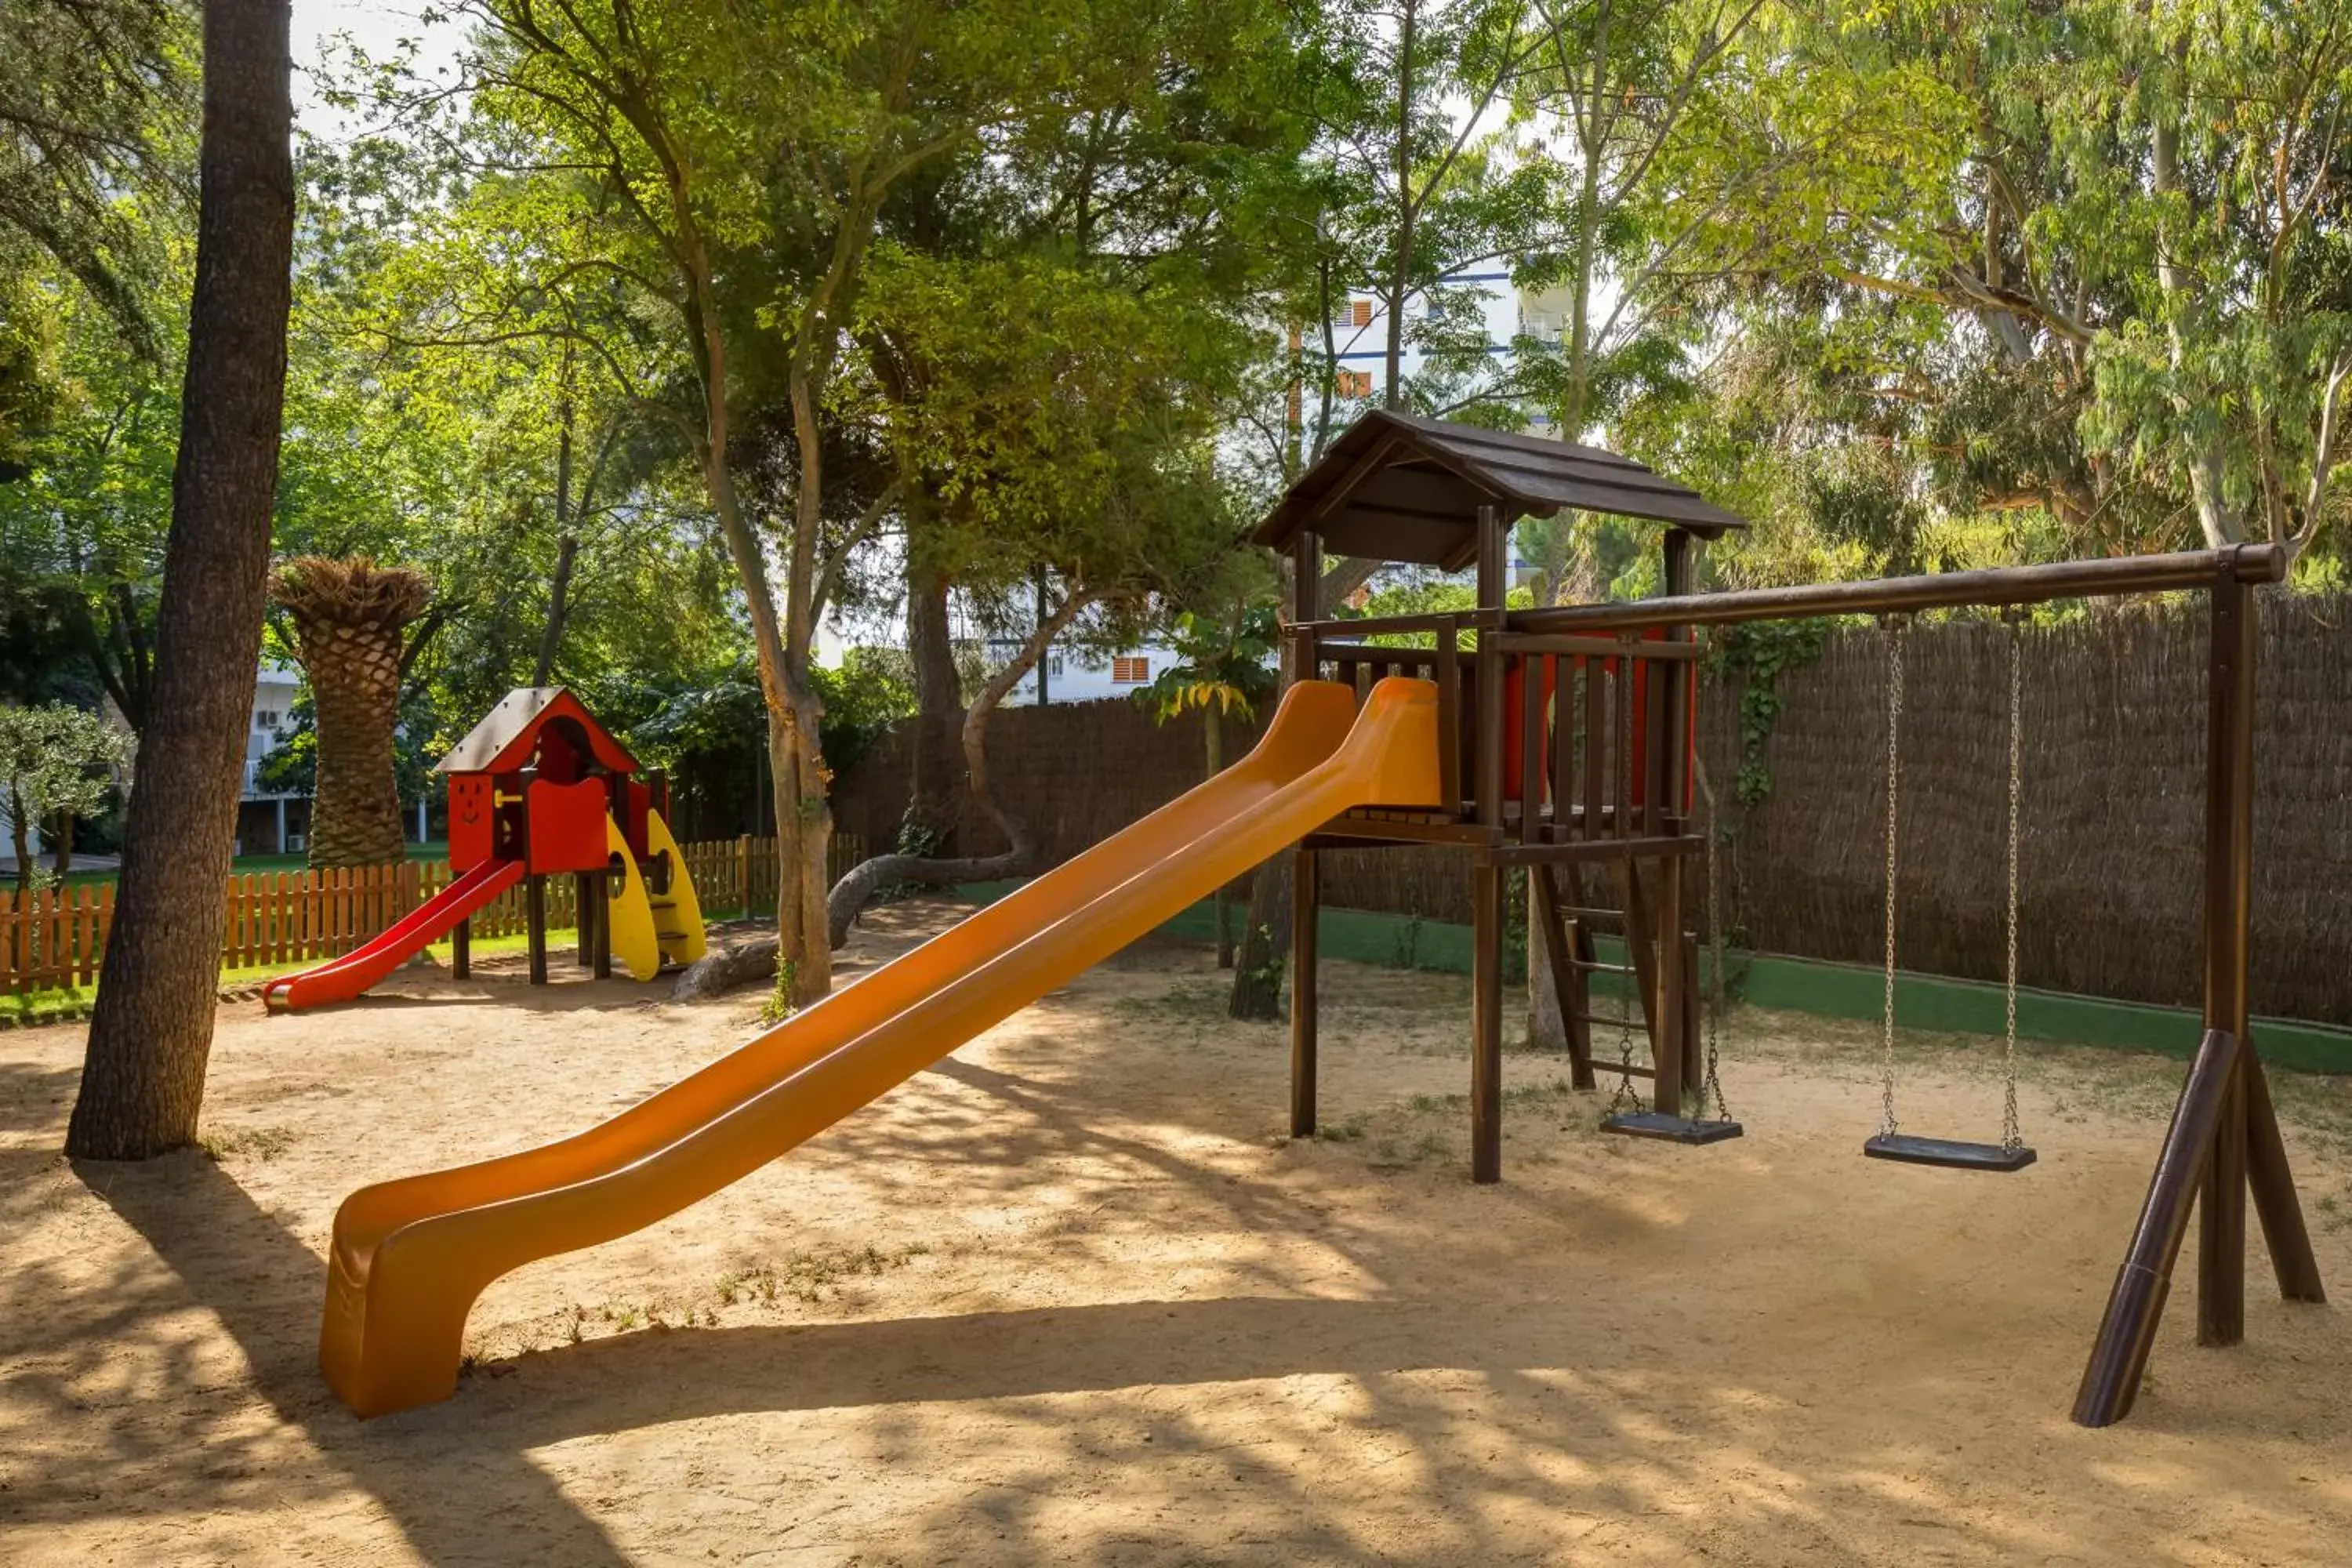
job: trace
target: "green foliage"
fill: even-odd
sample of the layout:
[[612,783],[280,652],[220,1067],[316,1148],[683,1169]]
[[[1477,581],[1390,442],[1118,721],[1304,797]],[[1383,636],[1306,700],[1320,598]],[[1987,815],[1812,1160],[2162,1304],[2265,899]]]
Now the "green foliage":
[[[147,0],[33,1],[0,11],[9,47],[0,53],[0,278],[16,278],[45,266],[71,280],[74,292],[109,318],[117,343],[151,370],[167,362],[170,310],[158,286],[173,271],[175,232],[188,216],[194,186],[198,88],[196,7]],[[5,415],[0,413],[0,446],[5,445]]]
[[1171,641],[1179,658],[1130,697],[1161,723],[1192,710],[1209,710],[1246,721],[1254,718],[1260,704],[1277,690],[1279,679],[1274,664],[1280,631],[1277,614],[1271,605],[1244,606],[1220,621],[1187,610],[1175,617]]
[[[612,721],[641,761],[675,770],[720,768],[736,800],[751,797],[766,742],[767,713],[755,662],[746,652],[718,671],[616,692]],[[853,765],[892,724],[915,712],[912,679],[904,654],[895,649],[851,649],[839,669],[815,666],[811,672],[826,706],[822,733],[825,754],[836,770]]]
[[1734,797],[1745,807],[1759,806],[1769,795],[1771,782],[1762,756],[1785,700],[1780,683],[1785,673],[1818,658],[1834,622],[1824,617],[1784,622],[1757,622],[1717,628],[1711,642],[1709,661],[1718,679],[1739,682],[1740,763],[1733,783]]
[[780,955],[775,980],[770,994],[762,1003],[760,1016],[764,1023],[772,1026],[784,1022],[798,1011],[798,1005],[794,998],[794,963],[789,957]]
[[[31,826],[39,820],[95,816],[104,808],[114,788],[112,773],[126,762],[130,751],[122,733],[101,717],[61,703],[33,707],[0,706],[0,806],[5,809],[20,848],[29,845]],[[17,886],[20,892],[31,885],[38,872],[27,855],[18,858]]]
[[829,764],[837,772],[853,766],[895,723],[917,713],[917,702],[911,662],[902,648],[849,648],[839,669],[820,666],[812,670],[825,705],[822,743]]

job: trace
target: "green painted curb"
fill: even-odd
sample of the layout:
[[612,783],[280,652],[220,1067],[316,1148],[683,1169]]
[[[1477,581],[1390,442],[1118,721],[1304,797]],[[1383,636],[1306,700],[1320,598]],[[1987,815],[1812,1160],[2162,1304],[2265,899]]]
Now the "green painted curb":
[[[2021,1039],[2150,1052],[2185,1059],[2193,1055],[2203,1030],[2197,1012],[2053,992],[2020,989],[2017,1023]],[[1874,1020],[1881,1016],[1884,975],[1874,967],[1735,951],[1728,955],[1732,989],[1754,1005],[1843,1019]],[[1326,908],[1319,911],[1318,938],[1323,956],[1379,966],[1466,973],[1471,968],[1471,932],[1466,926],[1378,912]],[[1998,984],[1898,971],[1896,984],[1896,1020],[1906,1028],[1998,1036],[2004,1026],[2004,993]],[[2352,1031],[2294,1020],[2257,1018],[2254,1034],[2267,1062],[2283,1068],[2315,1073],[2352,1073]],[[1205,901],[1185,910],[1158,928],[1168,936],[1206,942],[1214,937],[1213,905]],[[1002,881],[958,887],[954,895],[968,901],[989,903],[1018,884]],[[1604,936],[1597,943],[1601,957],[1622,963],[1622,945]],[[1615,976],[1595,977],[1594,991],[1605,995],[1620,989]],[[1228,908],[1236,933],[1247,916],[1238,900]]]

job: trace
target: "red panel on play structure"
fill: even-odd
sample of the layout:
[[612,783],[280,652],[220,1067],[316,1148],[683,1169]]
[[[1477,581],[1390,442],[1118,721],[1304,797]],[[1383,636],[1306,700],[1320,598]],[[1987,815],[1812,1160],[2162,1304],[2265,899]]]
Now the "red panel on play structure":
[[606,867],[609,853],[605,830],[609,795],[603,783],[593,778],[569,784],[539,778],[528,786],[525,806],[529,838],[527,856],[530,871],[536,874],[596,870]]
[[451,774],[448,783],[448,851],[452,871],[460,874],[494,857],[493,776],[482,773]]
[[[1546,746],[1553,743],[1552,718],[1559,658],[1540,658],[1518,661],[1507,670],[1505,682],[1504,793],[1506,800],[1520,800],[1524,757],[1522,715],[1525,689],[1524,670],[1530,662],[1541,665]],[[1631,696],[1632,762],[1629,799],[1642,801],[1647,782],[1647,712],[1649,662],[1636,662]],[[1696,750],[1696,666],[1685,666],[1687,728],[1683,811],[1692,811],[1695,795],[1695,770],[1687,765]],[[1643,633],[1645,639],[1655,640],[1664,637],[1661,628],[1651,628]],[[1602,663],[1613,677],[1619,661],[1612,658]],[[1572,660],[1576,669],[1581,672],[1587,661],[1580,656]],[[1550,786],[1548,766],[1544,771],[1548,798]]]

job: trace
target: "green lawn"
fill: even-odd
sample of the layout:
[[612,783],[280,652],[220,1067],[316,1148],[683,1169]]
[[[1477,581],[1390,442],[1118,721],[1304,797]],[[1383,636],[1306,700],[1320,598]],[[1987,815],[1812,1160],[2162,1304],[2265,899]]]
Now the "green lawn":
[[0,993],[0,1026],[30,1026],[79,1016],[87,1011],[95,997],[95,984],[44,990],[22,994]]

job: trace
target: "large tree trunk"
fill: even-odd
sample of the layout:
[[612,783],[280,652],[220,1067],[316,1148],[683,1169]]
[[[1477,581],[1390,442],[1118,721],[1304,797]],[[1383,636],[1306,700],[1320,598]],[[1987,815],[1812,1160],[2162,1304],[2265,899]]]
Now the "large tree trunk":
[[129,808],[118,908],[89,1037],[86,1065],[67,1138],[67,1152],[81,1158],[148,1158],[194,1140],[215,1016],[224,901],[259,648],[283,402],[294,198],[290,153],[289,13],[283,0],[208,0],[204,9],[204,96],[197,253],[171,524],[157,624],[154,684]]
[[319,868],[393,864],[403,858],[404,840],[395,772],[394,749],[403,637],[397,626],[344,626],[303,629],[300,652],[316,706],[317,768],[309,847],[309,864]]
[[[1270,1019],[1281,1016],[1281,975],[1289,947],[1292,854],[1286,850],[1260,865],[1253,876],[1246,921],[1242,931],[1228,1005],[1229,1016],[1236,1020]],[[1285,617],[1297,619],[1298,598],[1289,560],[1286,557],[1278,565]],[[1284,637],[1278,653],[1280,679],[1285,689],[1299,677],[1292,638]],[[1343,561],[1342,570],[1354,563]]]
[[926,566],[919,542],[909,537],[907,571],[908,640],[919,708],[912,736],[910,792],[906,824],[937,837],[935,849],[950,853],[964,783],[958,738],[965,710],[949,613],[949,584],[944,575]]
[[827,794],[829,779],[818,739],[824,709],[820,696],[795,679],[787,684],[788,706],[785,721],[775,726],[772,760],[776,769],[779,837],[778,934],[782,951],[794,965],[790,998],[796,1007],[821,1000],[831,989],[830,947],[824,939],[832,817]]
[[1243,930],[1229,1002],[1229,1016],[1241,1020],[1278,1018],[1282,1016],[1281,980],[1290,945],[1292,853],[1285,851],[1259,867],[1253,883],[1246,923]]

